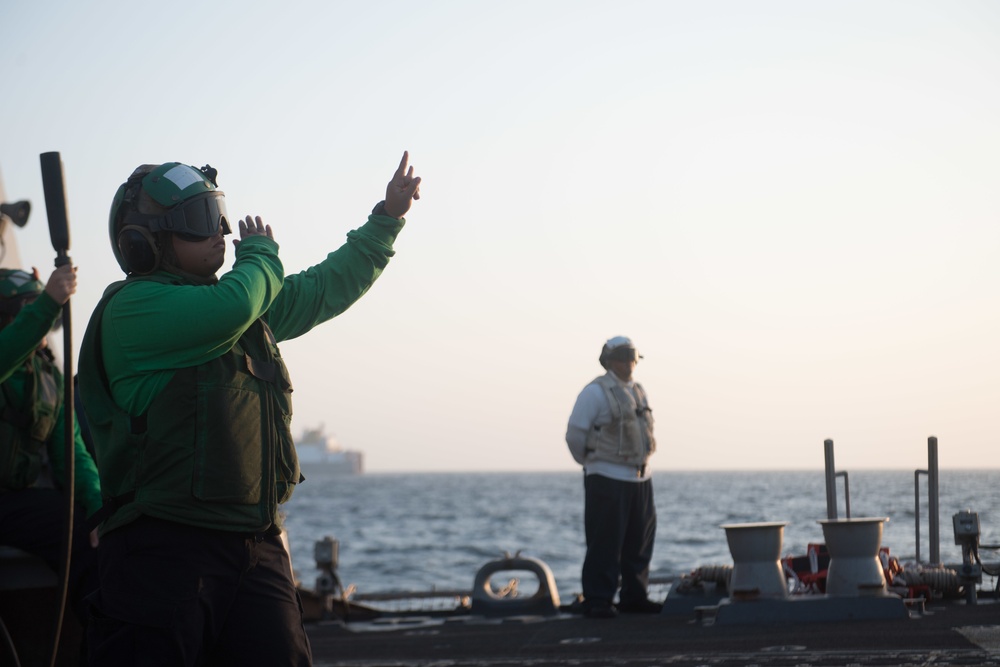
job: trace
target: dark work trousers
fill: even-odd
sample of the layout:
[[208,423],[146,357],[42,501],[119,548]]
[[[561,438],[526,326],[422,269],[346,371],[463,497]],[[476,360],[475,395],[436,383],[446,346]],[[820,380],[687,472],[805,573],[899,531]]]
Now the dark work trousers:
[[[66,505],[64,494],[53,488],[28,488],[21,490],[0,493],[0,544],[17,548],[44,560],[54,572],[60,573],[62,568]],[[74,611],[82,625],[86,625],[85,597],[97,587],[96,550],[90,547],[83,508],[78,505],[74,509],[74,528],[67,605]]]
[[169,666],[174,667],[266,665],[272,667],[312,665],[311,651],[303,623],[301,603],[291,577],[290,559],[278,535],[230,532],[206,529],[145,517],[103,535],[100,554],[101,589],[91,597],[91,620],[88,636],[91,666]]
[[597,474],[585,475],[585,529],[587,550],[582,572],[583,597],[592,603],[613,602],[620,578],[621,583],[620,600],[622,604],[639,603],[647,599],[649,566],[653,550],[656,526],[656,516],[651,479],[640,482],[617,481]]

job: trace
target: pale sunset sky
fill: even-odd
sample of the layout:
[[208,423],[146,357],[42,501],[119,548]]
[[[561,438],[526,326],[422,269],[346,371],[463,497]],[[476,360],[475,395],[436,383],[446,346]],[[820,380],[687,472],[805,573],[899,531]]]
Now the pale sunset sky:
[[52,263],[38,155],[51,150],[62,154],[79,291],[72,306],[76,345],[105,286],[123,277],[111,254],[106,219],[115,189],[138,164],[174,161],[216,167],[232,216],[260,215],[273,227],[287,273],[304,269],[340,245],[380,198],[404,149],[424,182],[389,267],[370,292],[344,315],[281,347],[295,383],[295,432],[321,425],[345,447],[364,451],[368,471],[575,470],[564,441],[566,421],[579,390],[602,371],[596,360],[605,338],[630,335],[644,356],[635,373],[650,395],[659,443],[656,470],[823,469],[823,439],[834,439],[838,469],[926,467],[928,436],[937,436],[944,468],[1000,468],[1000,3],[992,1],[752,1],[274,2],[135,3],[37,0],[2,4],[0,166],[7,200],[30,199],[34,207],[27,227],[13,231],[22,263],[50,273]]

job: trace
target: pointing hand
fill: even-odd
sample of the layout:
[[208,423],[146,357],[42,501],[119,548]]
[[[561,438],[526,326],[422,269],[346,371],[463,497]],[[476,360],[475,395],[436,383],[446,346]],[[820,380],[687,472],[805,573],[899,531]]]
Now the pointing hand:
[[419,188],[421,178],[413,176],[413,166],[407,167],[409,153],[404,151],[400,164],[387,186],[384,206],[386,215],[397,218],[403,217],[410,208],[412,201],[420,199]]

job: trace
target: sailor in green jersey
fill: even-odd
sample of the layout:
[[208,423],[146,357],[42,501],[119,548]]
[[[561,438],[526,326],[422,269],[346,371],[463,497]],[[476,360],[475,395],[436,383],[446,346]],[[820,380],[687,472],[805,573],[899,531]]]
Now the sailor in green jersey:
[[[19,548],[40,557],[55,571],[60,571],[65,525],[65,504],[61,491],[66,473],[64,440],[63,377],[47,347],[47,336],[60,315],[60,308],[76,290],[76,268],[68,264],[54,270],[46,286],[39,280],[37,270],[32,273],[13,269],[0,269],[0,544]],[[96,531],[88,537],[84,518],[101,507],[101,492],[95,463],[85,448],[74,418],[75,499],[80,507],[74,513],[75,522],[70,574],[69,602],[82,622],[86,621],[81,600],[96,587]]]
[[59,319],[62,306],[76,290],[76,268],[70,264],[65,264],[53,271],[43,289],[37,268],[30,274],[21,270],[0,269],[0,334],[0,382],[4,381],[26,360],[31,356]]
[[219,278],[230,223],[214,169],[173,163],[140,166],[116,193],[109,221],[112,249],[127,278],[110,286],[93,313],[80,351],[80,388],[101,467],[104,498],[100,570],[107,578],[92,599],[93,622],[89,636],[92,664],[236,664],[307,665],[311,659],[287,555],[279,539],[278,504],[287,501],[301,477],[290,433],[292,386],[277,345],[343,312],[367,291],[394,253],[392,245],[420,185],[406,153],[367,222],[347,235],[347,242],[318,264],[298,274],[285,276],[271,228],[258,217],[240,220],[234,267]]

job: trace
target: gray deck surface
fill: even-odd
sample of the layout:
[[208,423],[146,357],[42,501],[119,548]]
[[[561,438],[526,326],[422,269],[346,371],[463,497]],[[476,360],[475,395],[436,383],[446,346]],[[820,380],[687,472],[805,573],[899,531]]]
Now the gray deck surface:
[[856,665],[1000,665],[1000,605],[988,603],[970,606],[959,602],[928,605],[924,614],[911,613],[909,617],[892,620],[765,624],[723,626],[696,621],[693,615],[651,616],[623,616],[605,621],[565,615],[547,621],[529,617],[498,620],[468,617],[448,621],[419,617],[354,624],[324,622],[308,625],[316,667],[337,666],[505,667],[509,665],[641,666],[652,665],[731,667],[737,665],[799,666]]

